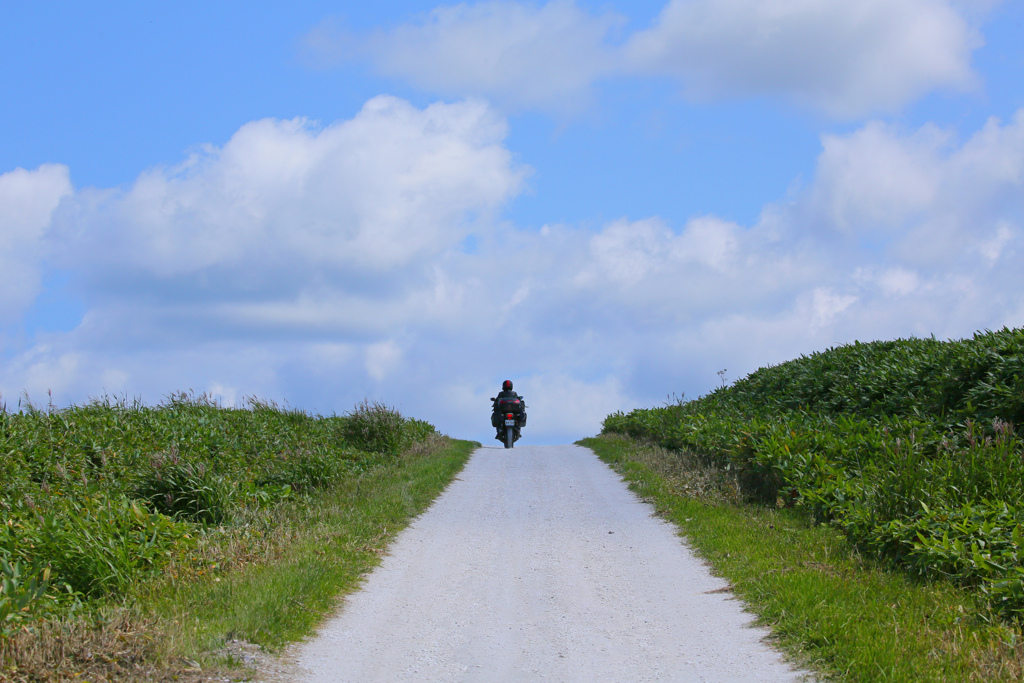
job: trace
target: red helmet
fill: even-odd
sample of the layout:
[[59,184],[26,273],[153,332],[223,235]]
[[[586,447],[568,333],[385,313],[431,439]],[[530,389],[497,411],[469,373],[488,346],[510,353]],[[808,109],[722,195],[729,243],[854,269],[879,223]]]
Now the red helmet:
[[511,391],[513,388],[513,384],[511,380],[505,380],[502,385],[503,390],[507,391]]

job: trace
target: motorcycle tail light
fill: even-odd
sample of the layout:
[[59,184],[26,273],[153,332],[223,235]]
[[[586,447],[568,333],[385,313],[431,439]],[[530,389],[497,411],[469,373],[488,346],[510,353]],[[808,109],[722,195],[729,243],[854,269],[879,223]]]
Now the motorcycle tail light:
[[514,415],[510,413],[511,414],[507,414],[506,417],[508,419],[513,419],[514,417]]

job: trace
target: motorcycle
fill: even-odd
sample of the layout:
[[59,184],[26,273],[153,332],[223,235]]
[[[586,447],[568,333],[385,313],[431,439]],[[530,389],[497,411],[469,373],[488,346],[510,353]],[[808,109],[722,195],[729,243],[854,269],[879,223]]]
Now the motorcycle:
[[521,429],[526,423],[526,402],[520,398],[492,398],[492,425],[500,430],[500,439],[506,449],[514,448],[514,442],[521,437]]

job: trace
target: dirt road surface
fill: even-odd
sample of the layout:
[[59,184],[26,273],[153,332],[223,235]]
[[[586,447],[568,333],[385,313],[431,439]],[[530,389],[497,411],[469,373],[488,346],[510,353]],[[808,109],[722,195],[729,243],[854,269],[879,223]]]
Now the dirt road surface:
[[588,450],[577,446],[524,446],[509,450],[487,447],[478,450],[459,476],[426,513],[399,535],[383,562],[312,639],[292,652],[306,683],[426,681],[756,681],[760,683],[805,680],[762,641],[767,632],[750,626],[751,618],[718,578],[689,552],[673,527],[652,516],[653,509],[633,496],[616,474]]

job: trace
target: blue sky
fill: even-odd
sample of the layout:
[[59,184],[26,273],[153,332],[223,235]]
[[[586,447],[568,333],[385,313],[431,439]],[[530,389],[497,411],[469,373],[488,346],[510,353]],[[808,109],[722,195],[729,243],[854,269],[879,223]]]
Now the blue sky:
[[659,403],[671,394],[696,396],[759,367],[847,341],[916,336],[965,337],[980,329],[1024,324],[1024,4],[1016,0],[675,0],[622,3],[493,1],[476,3],[176,3],[167,7],[98,1],[87,8],[49,2],[4,6],[0,28],[0,392],[10,407],[22,396],[63,406],[106,394],[158,402],[175,391],[209,392],[231,405],[255,395],[320,413],[345,412],[364,397],[381,399],[460,437],[487,439],[488,396],[509,376],[531,403],[531,440],[556,443],[595,433],[608,412]]

